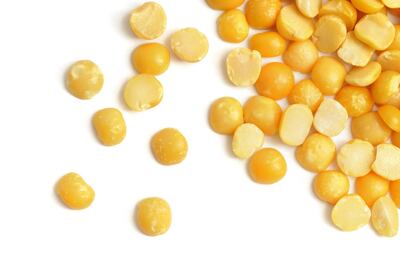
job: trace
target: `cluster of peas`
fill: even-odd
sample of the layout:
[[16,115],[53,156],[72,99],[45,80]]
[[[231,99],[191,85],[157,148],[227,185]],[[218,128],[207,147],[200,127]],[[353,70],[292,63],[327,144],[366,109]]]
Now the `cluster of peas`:
[[[288,166],[282,154],[274,148],[263,148],[264,137],[278,135],[281,141],[290,146],[296,147],[295,156],[300,165],[307,170],[316,173],[313,187],[318,198],[332,205],[331,217],[333,224],[343,231],[357,230],[370,222],[379,235],[394,236],[398,231],[398,210],[400,202],[400,26],[392,23],[400,16],[400,0],[331,0],[325,3],[320,0],[297,0],[292,3],[283,3],[279,0],[248,0],[242,10],[245,0],[205,0],[212,9],[223,10],[217,21],[217,30],[222,40],[239,44],[247,39],[250,28],[263,31],[250,37],[247,48],[235,48],[226,57],[226,74],[233,85],[240,87],[254,86],[258,95],[249,98],[244,105],[232,97],[225,97],[215,100],[210,108],[209,121],[213,130],[218,133],[232,136],[232,151],[239,158],[248,160],[249,174],[256,183],[271,184],[283,179]],[[350,117],[352,140],[337,148],[332,139],[344,130]],[[272,62],[262,65],[262,58],[281,56],[283,62]],[[355,178],[355,194],[350,194],[350,177]],[[283,110],[277,101],[286,98],[289,105]],[[294,71],[303,74],[304,79],[295,83]],[[334,171],[329,168],[335,161],[337,166]]]
[[[133,51],[131,59],[134,68],[138,74],[131,78],[125,85],[123,89],[123,97],[126,104],[132,111],[143,111],[154,107],[161,102],[163,95],[163,86],[155,76],[163,73],[168,69],[170,62],[170,52],[168,48],[160,43],[153,42],[140,45]],[[171,222],[171,212],[169,204],[163,198],[152,197],[141,200],[136,206],[135,217],[138,228],[145,234],[151,236],[161,235],[169,229]],[[93,62],[88,60],[83,60],[75,63],[70,67],[67,77],[67,88],[71,94],[80,99],[90,99],[102,90],[104,79],[103,74],[99,67]],[[139,38],[147,40],[154,40],[163,34],[166,28],[166,15],[162,7],[154,2],[147,2],[131,11],[130,26],[134,34]],[[163,165],[173,165],[181,162],[185,159],[188,149],[188,144],[185,138],[176,128],[165,128],[156,133],[151,140],[151,149],[156,160]],[[173,33],[170,39],[170,47],[176,57],[183,61],[194,63],[202,60],[208,52],[208,41],[205,35],[194,28],[184,28]],[[67,173],[56,183],[56,192],[63,203],[71,209],[83,209],[89,207],[94,199],[95,193],[91,186],[85,182],[81,176],[75,173]],[[106,108],[98,111],[93,115],[92,123],[99,141],[106,146],[113,146],[121,143],[126,135],[126,125],[122,112],[115,108]]]

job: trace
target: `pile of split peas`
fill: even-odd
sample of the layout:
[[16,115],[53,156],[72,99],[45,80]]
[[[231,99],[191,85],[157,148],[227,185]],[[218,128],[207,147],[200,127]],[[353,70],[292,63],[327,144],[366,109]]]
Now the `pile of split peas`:
[[[371,222],[378,235],[395,236],[398,230],[398,209],[400,202],[400,26],[392,24],[400,14],[400,0],[331,0],[323,4],[321,0],[298,0],[288,3],[277,0],[205,0],[212,9],[223,10],[217,21],[217,31],[223,41],[242,44],[248,37],[250,28],[262,31],[248,38],[248,47],[234,48],[226,58],[226,74],[234,86],[241,87],[254,87],[257,94],[243,104],[231,97],[217,98],[210,107],[209,122],[214,132],[232,136],[232,151],[239,159],[249,159],[248,167],[251,178],[259,184],[271,184],[283,179],[287,170],[287,164],[282,154],[274,148],[263,148],[265,136],[277,135],[284,144],[295,147],[295,157],[303,168],[316,174],[314,181],[314,192],[318,198],[332,205],[331,219],[334,225],[345,231],[355,230]],[[129,79],[123,88],[123,95],[126,105],[133,111],[143,111],[157,106],[163,98],[163,84],[155,77],[167,71],[170,63],[170,49],[179,60],[192,63],[200,61],[207,55],[209,43],[206,36],[195,28],[184,28],[170,35],[169,47],[157,42],[149,42],[136,47],[131,56],[132,66],[138,74]],[[146,235],[154,236],[165,233],[171,225],[171,209],[165,200],[156,197],[144,199],[137,204],[135,217],[138,228]],[[90,99],[101,91],[104,79],[100,69],[93,61],[83,60],[71,65],[67,79],[67,87],[71,94],[80,99]],[[167,19],[163,8],[155,2],[146,2],[132,11],[130,21],[131,30],[139,39],[154,40],[164,33]],[[156,133],[151,140],[151,149],[156,160],[163,165],[172,165],[184,161],[188,151],[188,144],[183,134],[174,128],[165,128]],[[99,140],[105,147],[122,143],[127,131],[123,115],[117,108],[107,108],[95,112],[92,122]],[[62,201],[73,210],[87,208],[94,199],[94,191],[77,173],[69,173],[61,178],[56,185],[56,191]],[[343,131],[350,117],[353,139],[338,148],[332,139]],[[263,58],[280,56],[283,62],[262,63]],[[349,195],[350,179],[355,179],[355,193]],[[278,101],[286,98],[289,106],[283,110]],[[302,73],[305,78],[296,82],[294,72]],[[330,169],[336,163],[335,171]]]

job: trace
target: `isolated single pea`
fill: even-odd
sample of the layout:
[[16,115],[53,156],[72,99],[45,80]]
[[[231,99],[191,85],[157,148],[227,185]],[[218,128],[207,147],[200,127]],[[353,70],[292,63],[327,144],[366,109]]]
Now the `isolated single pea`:
[[332,137],[339,135],[344,129],[346,125],[348,119],[348,115],[346,109],[337,101],[333,99],[327,98],[322,101],[315,113],[313,123],[314,127],[318,132],[327,136]]
[[221,39],[227,42],[238,43],[242,42],[247,38],[249,31],[249,26],[247,22],[246,18],[242,11],[236,9],[232,9],[224,12],[218,19],[218,32]]
[[312,38],[314,40],[315,44],[319,51],[327,53],[334,52],[338,49],[345,39],[347,34],[347,30],[345,22],[339,17],[335,15],[326,15],[320,17],[315,25],[315,29]]
[[232,142],[232,151],[238,158],[245,159],[249,158],[254,152],[261,148],[264,142],[264,134],[256,125],[249,123],[244,123],[238,127],[233,135]]
[[327,202],[331,204],[335,204],[339,199],[348,194],[350,184],[349,179],[346,175],[339,171],[331,170],[323,171],[316,175],[314,179],[313,186],[314,192],[320,200]]
[[209,115],[209,122],[213,130],[218,133],[230,135],[233,134],[237,127],[243,123],[243,109],[239,101],[233,98],[229,97],[223,97],[218,99],[213,102],[210,108]]
[[122,142],[125,137],[126,133],[126,125],[122,113],[118,109],[114,108],[106,108],[96,112],[93,116],[92,121],[97,137],[102,144],[107,146],[111,146],[116,145]]
[[135,217],[137,226],[141,232],[149,236],[157,236],[166,233],[170,227],[172,218],[171,214],[171,210],[168,202],[161,198],[155,197],[152,197],[141,200],[136,207]]
[[163,73],[168,69],[170,62],[170,54],[168,48],[161,44],[157,43],[147,43],[139,46],[133,51],[131,60],[134,67],[138,73],[144,74],[159,75]]
[[151,40],[157,38],[163,34],[166,28],[167,18],[164,10],[160,4],[153,2],[146,2],[133,10],[131,14],[129,23],[132,31],[137,37],[142,39]]
[[83,209],[89,207],[93,201],[95,196],[95,193],[91,186],[87,184],[81,176],[75,173],[69,173],[60,178],[56,185],[56,192],[61,201],[68,207],[72,209]]
[[286,162],[284,158],[281,153],[277,150],[272,148],[264,148],[255,152],[250,159],[249,164],[249,170],[251,178],[256,182],[262,184],[272,184],[279,181],[285,176],[287,168]]
[[226,61],[226,69],[227,75],[229,79],[235,86],[244,87],[253,85],[259,77],[261,70],[262,63],[261,56],[259,52],[255,50],[251,50],[247,48],[234,48],[228,55]]
[[389,190],[389,181],[373,172],[371,172],[366,175],[356,179],[355,186],[356,193],[361,196],[369,207],[373,205],[377,199],[387,194]]
[[202,60],[208,53],[209,45],[207,37],[201,32],[195,28],[184,28],[179,30],[172,34],[170,41],[171,48],[175,55],[180,59],[184,61],[194,63]]
[[186,139],[177,129],[171,128],[166,128],[161,130],[154,135],[151,140],[151,148],[154,156],[158,162],[164,165],[171,165],[179,163],[183,161],[186,157],[188,150],[188,144]]

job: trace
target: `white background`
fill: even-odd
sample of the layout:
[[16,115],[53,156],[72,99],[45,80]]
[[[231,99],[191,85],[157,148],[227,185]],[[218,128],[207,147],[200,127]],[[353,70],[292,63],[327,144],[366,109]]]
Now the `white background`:
[[[228,264],[373,264],[398,263],[400,236],[388,239],[378,236],[369,225],[353,233],[341,232],[332,225],[329,217],[330,207],[316,199],[311,188],[313,174],[301,169],[294,160],[293,149],[283,146],[277,138],[266,137],[265,145],[278,147],[287,158],[288,172],[285,178],[275,185],[260,185],[251,181],[246,172],[246,162],[234,158],[230,151],[230,138],[215,134],[208,126],[207,113],[210,103],[220,96],[234,96],[243,102],[256,91],[252,88],[239,89],[230,85],[224,74],[224,60],[227,52],[234,47],[247,44],[234,45],[222,42],[216,34],[216,22],[219,12],[209,9],[203,0],[159,0],[168,15],[168,29],[158,41],[166,44],[171,33],[182,27],[196,27],[208,36],[210,44],[209,54],[202,62],[194,64],[183,63],[173,58],[169,70],[158,79],[164,84],[165,96],[160,105],[149,111],[138,113],[128,111],[120,99],[121,88],[126,81],[135,74],[130,64],[130,53],[142,41],[134,37],[128,26],[129,12],[142,2],[133,0],[57,0],[5,0],[0,3],[0,264],[8,265],[15,264]],[[135,203],[146,196],[160,196],[169,201],[173,212],[173,224],[166,235],[153,238],[141,234],[134,225],[133,216]],[[64,84],[66,70],[75,60],[90,59],[99,64],[105,75],[105,84],[100,94],[88,101],[79,100],[68,93]],[[185,135],[189,143],[188,158],[179,165],[167,167],[158,164],[153,158],[149,149],[149,140],[154,133],[165,127],[176,127]],[[80,211],[69,210],[60,203],[54,194],[54,184],[61,176],[71,171],[79,172],[96,191],[96,199],[90,208]],[[122,109],[128,126],[127,137],[120,146],[106,147],[99,144],[91,127],[91,115],[102,107],[117,107]],[[336,142],[343,143],[348,136],[344,133]]]

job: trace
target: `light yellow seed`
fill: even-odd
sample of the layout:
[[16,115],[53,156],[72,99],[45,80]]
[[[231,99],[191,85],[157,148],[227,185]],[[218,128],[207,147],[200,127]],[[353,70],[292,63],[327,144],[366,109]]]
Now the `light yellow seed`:
[[296,41],[305,40],[309,38],[313,33],[314,29],[313,20],[302,15],[294,4],[284,6],[281,10],[279,14],[276,22],[276,26],[278,33],[288,40]]
[[382,0],[382,2],[386,7],[394,9],[396,8],[400,8],[400,0]]
[[154,107],[159,104],[162,99],[163,95],[163,88],[161,84],[154,76],[146,74],[140,74],[130,79],[126,84],[124,88],[123,95],[125,102],[129,108],[135,111],[143,111]]
[[335,52],[339,48],[346,38],[347,32],[346,24],[344,22],[340,17],[333,15],[326,15],[321,17],[320,17],[315,25],[315,30],[313,34],[312,38],[315,44],[319,51],[328,53]]
[[346,83],[350,84],[350,85],[363,87],[371,85],[371,84],[377,80],[380,74],[382,69],[381,65],[377,62],[374,61],[369,63],[366,66],[362,67],[353,67],[347,74],[345,78]]
[[362,67],[367,65],[371,59],[374,52],[374,49],[370,47],[356,38],[354,32],[349,32],[346,37],[345,41],[343,42],[341,47],[337,51],[338,56],[344,61],[354,66],[360,66]]
[[282,115],[279,128],[279,135],[282,141],[286,144],[292,146],[302,145],[308,135],[311,128],[313,119],[313,115],[310,109],[306,105],[302,104],[292,104],[286,109]]
[[388,50],[383,52],[378,56],[377,60],[382,67],[383,71],[391,70],[395,71],[400,72],[400,49],[398,50]]
[[130,25],[131,29],[137,37],[148,40],[154,39],[162,35],[166,28],[167,18],[162,6],[157,3],[153,2],[147,2],[142,5],[134,9],[131,14],[130,21]]
[[317,60],[312,69],[311,74],[311,79],[317,87],[318,87],[322,94],[327,95],[334,95],[343,87],[344,79],[346,74],[346,70],[344,64],[340,60],[330,56],[322,56]]
[[387,196],[383,196],[374,203],[372,207],[372,216],[371,214],[372,225],[379,235],[390,237],[392,237],[396,235],[398,231],[398,212],[397,208],[395,204],[391,198]]
[[355,24],[356,24],[357,18],[357,11],[349,1],[345,0],[330,0],[325,3],[322,7],[319,12],[319,16],[323,16],[329,14],[335,15],[340,17],[346,23],[347,29],[349,31],[353,29]]
[[340,229],[344,231],[353,231],[358,229],[368,224],[371,216],[371,212],[369,208],[360,196],[353,194],[349,194],[351,195],[346,195],[339,200],[333,208],[331,213],[331,217],[334,224]]
[[379,11],[384,7],[381,1],[379,0],[351,0],[351,2],[355,8],[364,13],[368,14],[375,13]]
[[85,180],[79,175],[75,173],[68,173],[61,178],[57,183],[55,189],[58,196],[63,203],[68,207],[72,209],[84,209],[90,206],[94,199],[95,193],[91,186],[85,182]]
[[372,48],[378,50],[384,50],[391,45],[394,39],[395,35],[395,28],[387,16],[381,13],[372,14],[366,15],[361,19],[359,21],[355,27],[354,33],[355,33],[356,38],[368,45]]
[[[392,43],[387,49],[388,50],[399,50],[400,48],[400,24],[396,24],[398,25],[395,25],[395,31],[396,29],[395,37]],[[399,1],[400,4],[400,1],[398,0],[395,1]],[[399,11],[400,9],[400,8],[398,9]]]
[[171,48],[175,55],[180,59],[184,61],[191,62],[196,62],[200,61],[207,55],[209,47],[208,39],[203,33],[198,30],[194,28],[185,28],[180,30],[179,30],[172,34],[170,41]]
[[358,138],[370,142],[371,144],[376,145],[386,142],[389,138],[391,134],[391,130],[379,116],[376,112],[371,111],[363,114],[359,116],[353,118],[351,122],[351,130],[353,138]]
[[322,1],[320,0],[296,0],[296,5],[299,10],[304,16],[312,18],[317,16],[321,7]]
[[253,85],[257,80],[259,76],[261,71],[262,61],[260,53],[257,51],[253,51],[247,48],[234,48],[228,55],[226,61],[226,66],[227,74],[229,79],[234,85],[242,87],[249,86]]
[[341,171],[347,175],[355,177],[359,177],[363,176],[367,174],[371,171],[371,166],[375,159],[375,150],[373,145],[369,142],[357,139],[354,139],[347,143],[342,146],[339,150],[337,156],[337,164]]
[[264,140],[264,134],[258,127],[250,123],[246,123],[239,126],[235,131],[232,141],[232,148],[233,152],[238,158],[245,159],[249,158],[257,150],[262,147]]
[[322,134],[327,135],[325,136],[333,137],[341,133],[345,127],[346,123],[348,119],[348,115],[346,110],[340,103],[333,99],[325,99],[320,105],[315,114],[313,124],[315,129]]
[[391,181],[400,179],[400,148],[393,145],[384,143],[377,146],[376,157],[375,161],[372,165],[372,170],[379,175]]
[[400,73],[393,71],[389,70],[387,71],[383,71],[375,82],[371,85],[371,93],[374,100],[376,104],[387,104],[393,99],[400,93]]

